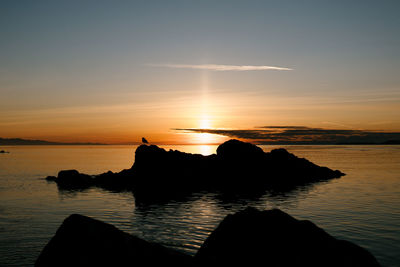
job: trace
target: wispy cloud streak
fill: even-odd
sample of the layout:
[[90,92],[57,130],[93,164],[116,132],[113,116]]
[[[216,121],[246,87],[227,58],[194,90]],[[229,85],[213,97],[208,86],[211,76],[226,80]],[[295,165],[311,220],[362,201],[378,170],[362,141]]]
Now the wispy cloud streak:
[[285,71],[294,70],[291,68],[281,67],[275,66],[271,66],[263,65],[259,66],[249,65],[232,65],[210,64],[196,64],[198,65],[192,64],[148,64],[148,66],[157,67],[171,68],[188,69],[210,70],[213,71],[255,71],[276,70]]

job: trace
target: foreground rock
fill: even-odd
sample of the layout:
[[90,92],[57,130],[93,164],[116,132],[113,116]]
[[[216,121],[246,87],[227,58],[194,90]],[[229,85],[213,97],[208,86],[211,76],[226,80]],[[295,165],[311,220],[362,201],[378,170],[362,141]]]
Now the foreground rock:
[[57,231],[55,235],[45,247],[36,261],[35,266],[130,266],[190,266],[192,263],[192,257],[157,244],[148,242],[119,230],[112,225],[80,215],[75,214],[68,217],[63,223]]
[[195,260],[202,265],[207,266],[320,266],[330,266],[334,267],[343,266],[380,266],[375,258],[366,250],[350,242],[336,239],[309,221],[300,221],[277,209],[264,211],[249,208],[233,215],[228,215],[211,234],[204,243],[196,255]]
[[202,190],[240,191],[264,188],[288,188],[299,185],[340,177],[344,174],[338,170],[334,171],[326,167],[321,167],[303,158],[299,158],[283,149],[275,149],[267,154],[260,148],[252,144],[234,140],[230,140],[220,145],[217,150],[217,154],[207,156],[186,153],[174,150],[167,151],[154,145],[140,145],[135,152],[135,162],[131,168],[117,173],[110,172],[92,176],[80,173],[75,170],[61,171],[56,179],[51,176],[46,179],[55,180],[61,189],[85,188],[96,186],[112,190],[132,190],[136,195],[149,196],[172,194]]
[[350,242],[336,239],[309,221],[300,221],[279,210],[259,211],[255,209],[250,208],[232,215],[228,215],[210,235],[194,257],[189,256],[157,244],[151,243],[123,232],[108,224],[80,215],[72,215],[65,220],[55,235],[45,247],[36,262],[35,266],[201,266],[279,266],[283,267],[304,266],[366,267],[371,266],[379,266],[375,258],[366,250]]

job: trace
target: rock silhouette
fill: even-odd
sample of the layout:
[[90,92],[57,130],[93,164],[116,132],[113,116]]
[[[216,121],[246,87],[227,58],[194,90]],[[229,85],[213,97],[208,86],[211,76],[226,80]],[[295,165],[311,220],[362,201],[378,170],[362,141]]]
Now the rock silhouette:
[[[79,188],[91,186],[93,183],[93,177],[89,175],[79,173],[78,171],[74,170],[64,170],[59,172],[56,180],[59,186],[66,188]],[[51,180],[50,177],[47,177],[47,180]]]
[[206,156],[181,152],[176,150],[166,150],[155,145],[142,145],[137,148],[135,154],[135,161],[132,167],[117,173],[109,172],[98,175],[91,175],[82,174],[75,170],[60,171],[56,179],[50,175],[46,180],[54,180],[61,189],[87,188],[92,186],[96,186],[111,190],[129,190],[135,192],[135,197],[146,196],[160,196],[165,195],[169,196],[202,190],[217,190],[226,192],[259,190],[269,188],[288,188],[309,183],[336,178],[343,176],[342,172],[319,166],[303,158],[299,158],[284,149],[276,149],[266,153],[260,148],[255,145],[236,140],[229,140],[218,147],[217,154]]
[[74,214],[65,219],[57,231],[55,235],[44,248],[36,261],[35,266],[111,266],[190,266],[193,259],[189,256],[171,249],[167,248],[155,243],[148,242],[124,232],[111,225],[85,216]]
[[157,244],[148,242],[123,232],[111,225],[80,215],[71,215],[63,223],[57,231],[55,235],[43,249],[35,264],[36,267],[47,266],[261,266],[330,266],[340,267],[361,266],[366,267],[379,265],[375,258],[366,250],[350,242],[336,239],[309,221],[300,221],[279,210],[260,211],[253,208],[248,208],[233,215],[228,215],[208,237],[194,257],[176,251]]
[[203,266],[259,266],[260,262],[264,266],[329,266],[333,267],[344,266],[380,266],[375,258],[366,250],[350,242],[334,238],[311,222],[298,220],[278,209],[262,211],[252,208],[248,208],[233,215],[228,215],[210,235],[203,244],[195,256],[196,262]]

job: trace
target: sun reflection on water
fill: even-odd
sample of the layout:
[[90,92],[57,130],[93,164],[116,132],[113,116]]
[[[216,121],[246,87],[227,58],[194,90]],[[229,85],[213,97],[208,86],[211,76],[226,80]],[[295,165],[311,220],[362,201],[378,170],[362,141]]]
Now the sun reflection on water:
[[227,137],[213,134],[205,133],[191,133],[187,132],[186,134],[185,132],[186,138],[187,141],[188,139],[188,143],[196,145],[204,145],[204,146],[212,144],[220,144],[227,140],[228,139]]

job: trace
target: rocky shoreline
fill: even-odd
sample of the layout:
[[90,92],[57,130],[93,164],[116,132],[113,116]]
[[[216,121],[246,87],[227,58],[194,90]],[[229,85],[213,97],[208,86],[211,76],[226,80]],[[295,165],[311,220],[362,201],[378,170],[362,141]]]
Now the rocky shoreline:
[[248,208],[226,217],[205,241],[194,257],[182,253],[155,243],[148,242],[135,236],[125,233],[111,225],[85,216],[75,214],[68,217],[59,228],[54,236],[44,248],[35,263],[35,267],[50,266],[261,266],[326,266],[331,267],[346,266],[380,266],[373,255],[366,250],[351,242],[336,239],[311,222],[298,220],[278,209],[262,211],[252,208]]

